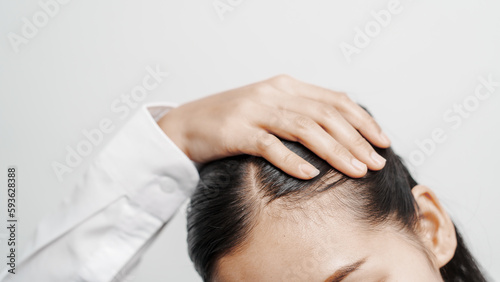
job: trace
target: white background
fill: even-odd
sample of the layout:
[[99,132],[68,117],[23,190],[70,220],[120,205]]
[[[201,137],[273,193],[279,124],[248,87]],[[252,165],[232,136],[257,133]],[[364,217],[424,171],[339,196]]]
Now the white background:
[[[349,64],[338,46],[343,42],[352,44],[356,28],[364,28],[374,17],[370,14],[387,8],[388,0],[314,1],[244,1],[221,19],[213,8],[213,1],[162,1],[158,0],[126,1],[74,0],[64,6],[16,53],[8,37],[10,31],[22,36],[23,17],[30,19],[41,9],[37,1],[1,1],[0,6],[0,172],[10,165],[17,165],[19,172],[20,227],[18,237],[21,247],[32,234],[38,220],[54,208],[84,171],[89,161],[101,148],[102,144],[73,172],[64,175],[63,181],[59,182],[51,166],[53,162],[64,162],[67,146],[73,147],[84,138],[82,130],[96,128],[102,118],[109,118],[119,127],[125,120],[111,110],[111,102],[141,83],[146,66],[158,64],[171,75],[143,101],[183,102],[267,78],[280,73],[287,73],[299,79],[333,89],[346,91],[357,101],[368,107],[391,138],[396,151],[407,160],[412,152],[419,149],[416,143],[430,137],[433,130],[440,127],[446,134],[445,142],[438,144],[421,165],[411,167],[418,181],[434,189],[469,242],[472,251],[494,280],[500,280],[500,193],[498,179],[500,164],[500,86],[489,98],[480,101],[456,129],[442,118],[445,112],[474,94],[480,76],[492,75],[494,81],[500,81],[500,2],[491,0],[459,1],[401,1],[402,12],[393,15],[391,20]],[[133,281],[200,281],[187,256],[185,238],[185,215],[182,211],[162,233],[145,257]],[[5,191],[1,191],[0,216],[5,217]],[[6,183],[4,173],[0,173],[0,183]]]

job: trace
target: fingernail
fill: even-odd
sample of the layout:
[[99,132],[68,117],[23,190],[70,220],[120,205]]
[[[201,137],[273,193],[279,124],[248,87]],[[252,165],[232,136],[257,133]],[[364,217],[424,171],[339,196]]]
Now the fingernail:
[[353,159],[352,158],[351,163],[353,166],[355,168],[360,171],[364,171],[366,169],[366,165],[358,160],[357,159]]
[[375,152],[372,152],[371,155],[372,160],[377,164],[380,165],[385,164],[386,161],[387,160]]
[[384,143],[390,144],[390,140],[387,135],[383,132],[381,132],[380,135],[381,138]]
[[313,166],[309,164],[301,164],[300,163],[299,168],[302,172],[302,173],[311,178],[315,177],[316,176],[321,172]]

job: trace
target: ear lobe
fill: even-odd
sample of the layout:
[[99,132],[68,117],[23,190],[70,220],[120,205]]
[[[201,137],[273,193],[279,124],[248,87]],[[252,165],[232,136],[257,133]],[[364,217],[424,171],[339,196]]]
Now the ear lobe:
[[453,257],[457,246],[457,242],[454,224],[453,223],[447,213],[441,205],[437,197],[431,189],[423,185],[418,185],[412,188],[412,193],[419,208],[419,234],[420,238],[430,252],[434,253],[436,266],[440,268],[449,262]]

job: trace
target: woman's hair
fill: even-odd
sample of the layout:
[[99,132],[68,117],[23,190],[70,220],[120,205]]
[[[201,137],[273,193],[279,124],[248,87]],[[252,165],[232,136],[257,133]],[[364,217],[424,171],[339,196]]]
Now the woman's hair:
[[[188,210],[188,242],[189,254],[198,272],[205,281],[212,281],[217,274],[217,262],[224,256],[231,253],[244,244],[257,220],[260,209],[276,200],[292,203],[299,203],[326,191],[335,194],[335,200],[341,202],[341,206],[357,219],[371,226],[389,224],[414,235],[418,230],[418,209],[411,190],[417,184],[399,158],[391,148],[385,149],[376,148],[377,152],[387,160],[384,168],[379,171],[370,171],[362,178],[351,178],[339,172],[299,143],[281,140],[287,147],[320,170],[320,174],[312,180],[302,180],[289,176],[263,158],[246,155],[237,156],[214,161],[204,166],[200,171],[200,181],[190,203]],[[440,269],[444,281],[486,281],[460,234],[456,230],[457,246],[455,254],[449,263]]]

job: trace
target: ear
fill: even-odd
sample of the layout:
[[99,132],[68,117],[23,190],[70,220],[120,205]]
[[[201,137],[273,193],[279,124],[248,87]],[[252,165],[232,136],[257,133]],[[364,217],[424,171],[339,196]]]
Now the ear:
[[434,254],[437,267],[441,268],[449,262],[453,257],[457,246],[457,242],[454,224],[453,223],[447,213],[443,208],[434,192],[426,186],[422,185],[418,185],[412,188],[412,193],[419,208],[419,224],[420,238],[427,248],[430,251]]

